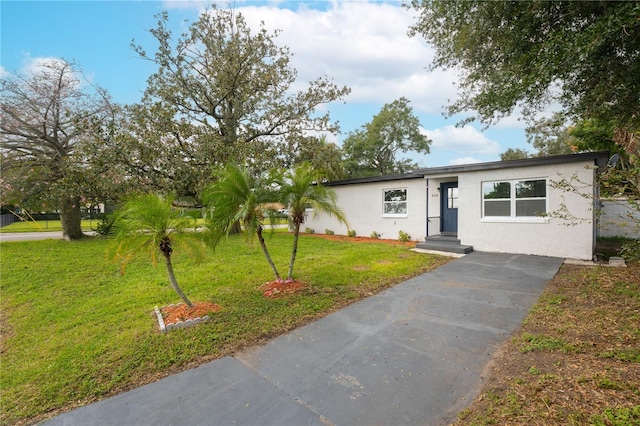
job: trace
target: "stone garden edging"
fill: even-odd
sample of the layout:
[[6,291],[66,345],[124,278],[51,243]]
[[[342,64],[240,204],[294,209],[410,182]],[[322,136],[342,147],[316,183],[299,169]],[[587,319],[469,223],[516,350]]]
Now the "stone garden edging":
[[[175,329],[181,329],[190,327],[209,320],[211,316],[207,315],[202,317],[198,317],[193,319],[188,319],[185,321],[179,321],[175,323],[165,324],[165,322],[159,307],[155,306],[155,312],[161,333],[165,333]],[[167,305],[172,307],[173,305]]]

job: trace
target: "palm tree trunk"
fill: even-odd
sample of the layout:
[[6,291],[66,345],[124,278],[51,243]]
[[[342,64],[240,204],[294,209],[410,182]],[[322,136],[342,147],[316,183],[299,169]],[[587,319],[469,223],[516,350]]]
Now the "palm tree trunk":
[[192,308],[194,305],[183,292],[179,286],[176,279],[173,271],[171,259],[170,255],[164,255],[166,262],[167,269],[171,285],[176,292],[189,308]]
[[275,275],[277,281],[281,281],[281,278],[279,273],[269,253],[264,239],[262,235],[262,227],[259,227],[257,231],[258,238],[262,249],[265,256]]
[[295,221],[293,246],[291,257],[289,265],[288,276],[287,280],[293,280],[293,272],[294,264],[297,254],[298,241],[299,237],[300,223],[297,221]]

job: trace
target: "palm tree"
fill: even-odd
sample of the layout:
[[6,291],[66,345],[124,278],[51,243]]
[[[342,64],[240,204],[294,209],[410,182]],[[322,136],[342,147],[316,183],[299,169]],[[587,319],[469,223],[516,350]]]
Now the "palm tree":
[[246,168],[242,168],[236,165],[228,165],[221,174],[220,180],[205,193],[204,200],[209,209],[207,217],[207,226],[209,230],[209,243],[215,247],[222,237],[229,235],[239,222],[242,231],[250,241],[256,235],[263,252],[274,273],[276,280],[281,281],[280,275],[268,251],[263,235],[265,215],[272,220],[274,211],[273,204],[276,199],[276,194],[269,176],[265,174],[257,176],[252,175]]
[[122,259],[123,270],[127,263],[137,252],[147,251],[155,265],[158,252],[164,257],[171,286],[190,309],[194,305],[180,288],[174,274],[171,257],[174,249],[177,245],[184,245],[189,248],[199,257],[202,253],[198,248],[199,244],[183,244],[190,241],[196,242],[192,232],[184,232],[193,227],[193,218],[185,216],[173,206],[173,197],[168,197],[158,194],[149,193],[136,195],[128,199],[116,213],[115,217],[116,237],[116,256]]
[[307,207],[313,209],[315,214],[322,212],[331,216],[335,216],[340,222],[348,226],[344,213],[336,204],[336,194],[332,189],[322,184],[323,177],[321,173],[316,172],[310,164],[305,162],[297,166],[291,171],[287,172],[279,182],[279,201],[289,209],[289,219],[294,229],[294,238],[287,279],[289,281],[293,280],[293,270],[297,252],[300,228],[304,221]]

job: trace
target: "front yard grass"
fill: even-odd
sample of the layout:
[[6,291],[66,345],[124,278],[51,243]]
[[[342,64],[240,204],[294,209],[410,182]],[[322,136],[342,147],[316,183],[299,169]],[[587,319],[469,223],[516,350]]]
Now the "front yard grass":
[[[377,242],[336,241],[312,236],[301,236],[295,277],[309,286],[307,291],[279,299],[266,299],[257,287],[273,279],[271,271],[258,246],[248,246],[243,237],[233,236],[202,263],[196,264],[178,252],[174,253],[176,278],[192,301],[211,301],[223,307],[210,321],[192,328],[160,334],[153,312],[154,307],[179,302],[178,297],[170,286],[163,265],[152,267],[146,259],[131,262],[122,276],[118,265],[104,256],[110,240],[91,238],[75,242],[56,240],[0,243],[1,274],[0,279],[1,387],[0,422],[4,424],[22,424],[38,422],[63,411],[101,399],[213,359],[228,355],[302,325],[352,302],[447,262],[447,258],[411,252],[406,245]],[[292,235],[274,232],[266,237],[276,265],[285,269],[290,255]]]
[[[32,221],[19,221],[0,228],[0,233],[11,233],[34,232],[47,232],[62,231],[61,220],[44,220]],[[96,228],[100,220],[98,219],[83,219],[81,223],[81,227],[83,231],[89,231]]]

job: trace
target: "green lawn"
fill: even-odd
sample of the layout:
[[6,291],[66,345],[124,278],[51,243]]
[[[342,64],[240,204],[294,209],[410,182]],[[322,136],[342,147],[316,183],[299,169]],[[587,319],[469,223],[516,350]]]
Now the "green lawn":
[[[445,258],[411,252],[407,247],[379,242],[364,243],[331,241],[313,236],[301,236],[295,277],[309,284],[310,290],[281,300],[266,299],[257,287],[273,277],[258,245],[248,246],[242,237],[233,236],[199,265],[176,252],[174,270],[182,288],[192,301],[211,301],[223,306],[211,321],[192,328],[160,334],[152,312],[154,307],[178,302],[179,298],[169,286],[164,265],[153,268],[147,260],[136,260],[129,264],[125,275],[120,275],[119,266],[104,256],[110,241],[100,238],[91,238],[76,242],[54,240],[0,243],[1,336],[1,423],[8,424],[39,421],[58,411],[82,405],[171,373],[233,352],[246,345],[269,338],[296,327],[346,304],[446,262]],[[285,233],[275,233],[267,235],[267,242],[282,273],[286,271],[293,236]]]
[[[7,226],[0,228],[0,233],[32,232],[40,232],[61,231],[62,229],[60,220],[40,220],[38,221],[23,221],[15,222]],[[84,232],[93,229],[95,229],[100,220],[96,219],[91,220],[87,219],[82,221],[81,226]]]
[[[15,222],[7,226],[0,228],[0,233],[36,232],[42,232],[61,231],[62,229],[60,220],[49,220],[47,221],[25,221]],[[86,219],[82,221],[81,226],[83,231],[95,230],[100,220],[98,219]],[[288,223],[286,218],[276,218],[274,225],[285,225]],[[204,222],[204,219],[197,219],[197,224],[201,226]]]

